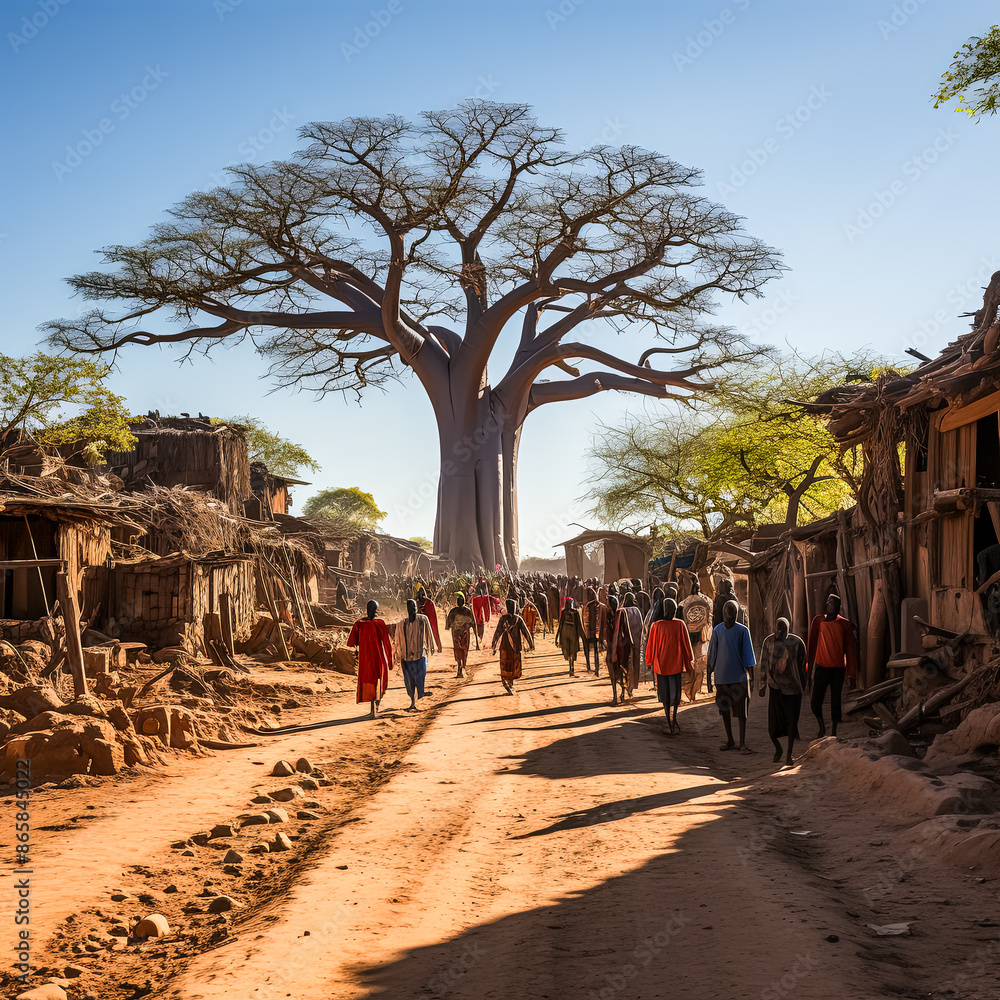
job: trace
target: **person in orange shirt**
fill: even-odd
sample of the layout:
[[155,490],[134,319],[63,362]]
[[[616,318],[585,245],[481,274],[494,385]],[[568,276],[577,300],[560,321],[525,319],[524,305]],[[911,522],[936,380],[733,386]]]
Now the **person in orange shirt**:
[[693,665],[693,654],[688,629],[684,622],[676,618],[677,603],[668,597],[663,603],[663,618],[651,623],[646,644],[646,665],[652,667],[655,676],[658,700],[663,704],[668,723],[670,736],[679,731],[677,716],[682,687],[682,676],[691,670]]
[[831,593],[826,600],[826,615],[816,615],[810,624],[808,634],[807,663],[808,678],[812,688],[810,707],[818,722],[818,739],[826,735],[823,708],[826,692],[830,689],[832,735],[836,738],[838,726],[842,718],[842,695],[845,679],[856,678],[858,667],[858,650],[851,622],[840,615],[841,597]]

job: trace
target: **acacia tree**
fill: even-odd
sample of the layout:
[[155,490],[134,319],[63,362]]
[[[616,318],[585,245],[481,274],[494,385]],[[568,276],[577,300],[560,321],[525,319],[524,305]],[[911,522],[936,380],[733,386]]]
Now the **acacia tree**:
[[628,419],[619,427],[602,427],[591,450],[594,511],[602,520],[617,527],[653,523],[673,534],[697,529],[706,539],[741,541],[766,523],[783,523],[790,527],[828,514],[851,503],[857,493],[860,457],[854,452],[842,453],[822,420],[804,410],[798,401],[813,399],[823,391],[845,382],[869,381],[886,366],[884,361],[864,353],[847,358],[831,354],[811,360],[800,357],[765,359],[730,374],[710,397],[686,412]]
[[260,418],[245,414],[227,419],[219,418],[212,418],[212,424],[232,423],[241,425],[246,433],[249,459],[251,463],[259,462],[265,465],[269,473],[282,477],[296,477],[303,468],[316,472],[321,467],[302,446],[270,430]]
[[[327,391],[360,391],[411,370],[429,396],[438,426],[440,465],[434,547],[466,568],[518,564],[516,470],[519,439],[526,415],[541,406],[613,389],[676,399],[711,388],[710,370],[753,352],[733,331],[703,322],[718,292],[750,297],[781,269],[775,252],[742,231],[740,218],[692,192],[701,174],[658,154],[631,146],[568,152],[558,129],[539,126],[527,106],[469,100],[453,110],[424,113],[416,123],[394,116],[309,124],[299,131],[308,144],[292,161],[233,167],[230,186],[189,195],[141,245],[107,247],[103,259],[116,270],[78,275],[69,282],[83,297],[103,303],[79,319],[48,323],[49,342],[77,352],[113,352],[126,345],[185,343],[192,349],[248,337],[267,359],[278,386]],[[632,361],[572,336],[585,327],[596,333],[639,331],[646,340]],[[502,336],[510,330],[514,359],[495,382],[488,369]],[[651,367],[657,354],[672,359],[667,369]],[[179,331],[161,326],[165,318],[185,324]],[[570,377],[549,381],[554,368]]]
[[354,524],[363,529],[376,530],[380,521],[386,516],[386,512],[379,509],[372,495],[362,491],[357,487],[341,488],[324,489],[305,500],[303,508],[303,517],[321,519],[325,518],[345,520]]
[[92,465],[102,462],[105,450],[128,451],[136,445],[136,438],[131,434],[125,399],[111,392],[106,383],[110,370],[109,365],[84,358],[68,359],[37,353],[29,357],[12,357],[0,354],[0,456],[9,445],[18,443],[25,434],[44,447],[59,448],[79,454]]

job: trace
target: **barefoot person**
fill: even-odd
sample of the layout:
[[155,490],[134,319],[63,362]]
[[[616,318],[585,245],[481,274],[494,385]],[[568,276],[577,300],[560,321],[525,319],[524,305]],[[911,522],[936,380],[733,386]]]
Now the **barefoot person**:
[[815,616],[810,624],[808,634],[807,667],[812,688],[811,709],[818,722],[818,737],[825,736],[826,730],[823,718],[823,707],[826,691],[830,689],[832,735],[836,736],[842,713],[841,701],[845,678],[856,678],[858,665],[858,650],[851,622],[840,615],[841,597],[831,593],[826,600],[826,614]]
[[[442,652],[442,646],[439,633],[438,624],[438,617],[436,608],[432,601],[428,598],[426,592],[421,585],[416,595],[416,603],[418,613],[426,617],[432,634],[433,640],[437,647],[437,652]],[[433,645],[431,648],[433,652]]]
[[479,641],[477,632],[475,616],[465,602],[465,595],[460,591],[456,595],[456,606],[449,611],[445,625],[446,630],[450,630],[453,642],[453,650],[456,661],[458,677],[463,677],[470,646],[471,635],[476,635],[476,649],[479,650]]
[[492,649],[495,653],[499,644],[499,661],[501,681],[508,695],[513,695],[513,682],[522,676],[522,662],[523,640],[527,640],[528,648],[534,650],[533,638],[524,621],[516,612],[516,604],[514,600],[506,600],[506,613],[499,618],[492,642]]
[[728,601],[723,608],[723,622],[713,630],[707,657],[707,666],[710,679],[714,674],[716,689],[716,702],[725,727],[727,741],[720,749],[725,752],[735,749],[730,715],[735,715],[739,725],[739,752],[748,754],[752,752],[746,744],[746,726],[750,689],[753,682],[753,669],[756,664],[749,630],[737,621],[739,607],[735,601]]
[[705,642],[710,639],[711,632],[712,602],[701,591],[698,581],[692,583],[691,594],[682,601],[680,606],[685,623],[688,630],[694,658],[693,669],[684,682],[684,690],[689,702],[695,702],[701,690],[705,672]]
[[427,666],[427,655],[432,654],[434,649],[434,638],[428,617],[417,612],[417,602],[411,599],[407,601],[407,617],[397,628],[397,637],[400,644],[401,667],[406,690],[412,701],[406,711],[418,711],[416,704],[416,697],[424,697]]
[[581,642],[584,637],[584,628],[580,613],[577,609],[573,598],[568,598],[565,606],[560,616],[555,641],[569,665],[569,676],[575,676],[575,662],[581,647]]
[[374,718],[379,703],[388,685],[388,672],[392,661],[393,653],[387,627],[384,621],[377,617],[378,603],[372,599],[367,602],[366,617],[355,622],[347,642],[348,647],[358,647],[358,668],[357,703],[370,702],[370,717]]
[[687,627],[684,622],[676,618],[677,604],[672,598],[665,598],[662,604],[662,619],[651,622],[646,643],[646,665],[652,667],[655,677],[658,700],[663,704],[670,735],[678,731],[677,714],[681,696],[682,676],[692,668],[693,656]]
[[639,684],[639,667],[643,628],[643,616],[636,602],[635,595],[629,592],[625,595],[622,606],[617,611],[612,642],[613,646],[613,660],[616,670],[624,671],[623,682],[629,698]]
[[780,617],[776,624],[776,632],[764,640],[761,653],[761,673],[759,694],[762,698],[768,691],[768,732],[775,748],[774,763],[780,762],[782,755],[781,737],[788,737],[786,764],[792,765],[794,743],[799,738],[798,727],[802,698],[806,685],[806,648],[801,638],[789,632],[789,621]]

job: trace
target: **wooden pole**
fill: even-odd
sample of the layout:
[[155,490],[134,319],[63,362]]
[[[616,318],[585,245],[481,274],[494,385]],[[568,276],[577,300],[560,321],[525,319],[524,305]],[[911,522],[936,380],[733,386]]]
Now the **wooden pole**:
[[233,629],[232,598],[228,591],[222,591],[219,596],[219,610],[222,641],[230,655],[235,655]]
[[286,661],[292,660],[281,627],[282,622],[279,616],[275,600],[271,592],[267,578],[263,570],[258,566],[257,571],[259,580],[261,584],[267,604],[278,633],[279,641]]
[[87,697],[88,693],[80,630],[80,620],[76,594],[66,571],[59,571],[56,575],[57,595],[64,622],[67,654],[66,658],[73,676],[75,698]]

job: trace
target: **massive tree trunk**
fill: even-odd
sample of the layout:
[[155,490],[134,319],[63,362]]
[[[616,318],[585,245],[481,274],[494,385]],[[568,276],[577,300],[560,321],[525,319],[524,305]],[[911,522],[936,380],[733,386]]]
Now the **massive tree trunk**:
[[[512,456],[505,448],[505,416],[503,405],[489,386],[484,386],[476,402],[463,409],[448,407],[449,412],[437,413],[440,448],[440,473],[433,549],[452,558],[460,570],[494,569],[498,565],[516,570],[516,540],[511,546],[511,511],[517,508],[511,480]],[[512,550],[515,554],[512,564],[509,554]]]

